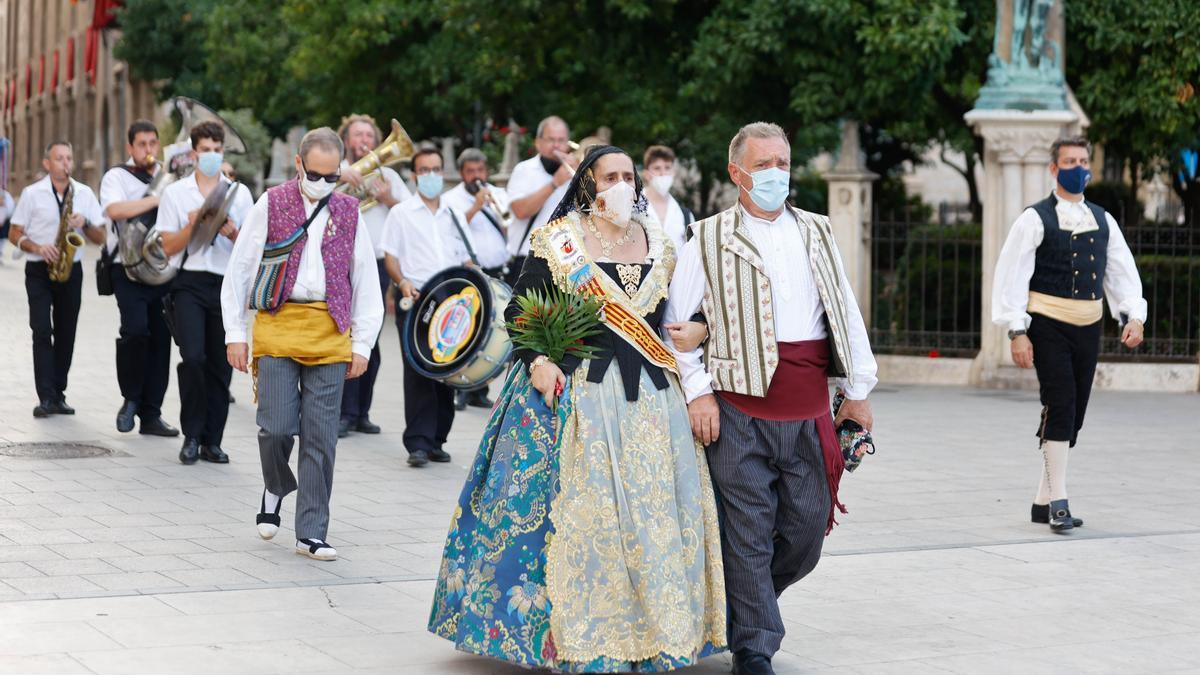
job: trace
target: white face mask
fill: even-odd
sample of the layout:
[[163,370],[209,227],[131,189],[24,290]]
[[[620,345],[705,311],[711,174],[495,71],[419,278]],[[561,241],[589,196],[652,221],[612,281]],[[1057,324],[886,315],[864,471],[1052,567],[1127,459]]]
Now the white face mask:
[[302,176],[301,183],[303,193],[311,200],[318,201],[329,195],[334,189],[336,184],[327,182],[323,180],[314,181]]
[[662,196],[668,196],[674,180],[674,174],[669,174],[667,175],[659,175],[651,177],[650,182],[651,186]]
[[622,181],[597,194],[593,206],[592,214],[607,220],[620,227],[629,227],[636,194],[635,189],[627,182]]

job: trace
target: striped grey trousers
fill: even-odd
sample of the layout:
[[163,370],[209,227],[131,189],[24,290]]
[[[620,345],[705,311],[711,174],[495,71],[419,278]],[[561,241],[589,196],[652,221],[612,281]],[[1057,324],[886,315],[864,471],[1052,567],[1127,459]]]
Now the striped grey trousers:
[[[288,358],[262,357],[258,361],[258,405],[257,416],[260,456],[265,487],[271,493],[282,497],[298,489],[295,522],[296,539],[325,539],[327,534],[341,401],[347,364],[339,363],[316,366],[304,366]],[[297,434],[301,440],[298,460],[299,486],[289,466],[289,459]]]
[[750,417],[719,398],[720,434],[718,441],[707,448],[707,458],[718,499],[728,611],[728,634],[730,651],[746,649],[769,656],[778,652],[785,629],[776,600],[782,591],[811,572],[819,561],[830,507],[830,499],[819,438],[814,420],[770,421]]

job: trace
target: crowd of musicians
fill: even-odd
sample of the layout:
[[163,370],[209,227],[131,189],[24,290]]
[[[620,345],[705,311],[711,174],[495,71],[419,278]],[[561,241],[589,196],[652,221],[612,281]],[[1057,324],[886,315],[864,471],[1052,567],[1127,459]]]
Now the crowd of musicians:
[[[452,460],[445,447],[457,410],[473,405],[493,410],[451,521],[428,629],[468,651],[532,666],[582,672],[673,670],[725,649],[734,652],[734,673],[767,674],[785,631],[776,598],[815,567],[838,510],[847,435],[871,430],[876,362],[827,217],[788,205],[792,151],[782,128],[768,123],[746,124],[729,143],[729,179],[738,189],[736,202],[700,222],[671,195],[676,166],[670,147],[650,146],[638,166],[625,150],[596,141],[573,144],[565,121],[549,116],[536,127],[534,155],[515,166],[504,189],[490,183],[487,158],[478,148],[461,151],[452,170],[433,147],[416,147],[411,154],[412,189],[391,167],[365,173],[354,168],[384,140],[373,118],[350,114],[337,131],[323,127],[306,133],[294,159],[295,177],[257,198],[226,176],[226,127],[212,120],[191,126],[187,160],[195,169],[153,195],[160,145],[155,125],[140,120],[128,128],[128,160],[104,174],[98,196],[72,177],[72,147],[64,140],[45,147],[45,177],[25,189],[12,212],[9,240],[24,255],[39,418],[74,413],[66,398],[82,288],[84,239],[103,247],[99,287],[115,296],[121,320],[114,353],[122,401],[114,420],[119,431],[183,438],[178,461],[228,463],[223,443],[233,369],[253,374],[263,488],[255,526],[265,540],[279,532],[282,499],[296,491],[295,551],[322,561],[338,557],[327,537],[337,440],[352,433],[380,434],[371,409],[381,364],[379,342],[389,290],[402,328],[435,277],[462,266],[505,281],[515,294],[552,288],[603,300],[602,330],[585,340],[593,355],[557,359],[520,347],[494,404],[484,386],[462,392],[403,360],[404,444],[411,467]],[[1136,268],[1115,219],[1083,198],[1091,151],[1085,139],[1064,139],[1051,148],[1055,193],[1024,212],[1003,250],[997,274],[994,321],[1009,327],[1015,365],[1037,368],[1044,407],[1038,438],[1044,465],[1031,519],[1061,533],[1083,524],[1067,507],[1066,456],[1078,438],[1094,372],[1104,296],[1129,348],[1140,343],[1147,310]],[[152,223],[154,242],[174,272],[168,284],[140,276],[123,256],[122,231],[138,221]],[[180,431],[162,418],[173,343],[179,346]],[[217,222],[204,222],[214,190],[226,196]],[[837,376],[839,410],[831,414],[828,379]],[[518,319],[512,302],[503,318]]]

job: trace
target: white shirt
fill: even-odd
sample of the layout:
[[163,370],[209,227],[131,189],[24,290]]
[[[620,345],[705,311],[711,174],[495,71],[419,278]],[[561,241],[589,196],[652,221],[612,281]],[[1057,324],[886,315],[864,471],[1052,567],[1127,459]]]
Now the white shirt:
[[[385,224],[390,208],[381,203],[377,204],[363,213],[376,259],[382,259],[385,255],[383,249],[383,241],[385,237]],[[380,171],[390,185],[392,198],[399,202],[405,201],[413,195],[395,170],[384,166]],[[343,171],[351,165],[344,159],[342,165]]]
[[0,190],[0,224],[3,224],[15,210],[15,202],[10,193],[5,190]]
[[[150,185],[144,183],[128,171],[120,167],[114,167],[107,171],[102,178],[99,197],[109,235],[106,239],[106,247],[110,253],[115,251],[118,245],[118,236],[113,220],[109,215],[108,210],[114,203],[137,200],[144,197]],[[154,176],[162,169],[161,165],[156,162]],[[125,164],[131,167],[135,165],[130,157]]]
[[[261,261],[268,234],[268,195],[264,193],[249,211],[232,251],[227,272],[222,284],[221,303],[226,344],[247,342],[248,307],[250,295]],[[360,213],[358,218],[350,277],[352,291],[350,336],[353,353],[368,358],[382,326],[384,311],[374,250],[364,216]],[[296,278],[289,300],[304,302],[325,301],[325,272],[322,254],[324,232],[329,220],[329,210],[325,207],[313,220],[309,227]],[[305,217],[311,216],[318,203],[304,197]]]
[[[158,209],[156,227],[163,232],[177,232],[187,225],[189,211],[200,209],[206,198],[201,194],[194,173],[170,185],[163,192]],[[187,248],[172,256],[171,264],[178,268],[182,262],[184,270],[211,273],[221,275],[225,274],[234,242],[223,235],[218,234],[212,244],[205,247],[197,254],[189,254],[185,263],[182,258]],[[227,215],[240,228],[252,204],[248,187],[237,183],[229,189],[237,189],[237,193]],[[219,181],[230,183],[226,177],[220,176]]]
[[[686,232],[687,228],[685,221],[683,210],[673,196],[667,194],[667,208],[665,218],[662,222],[663,229],[674,245],[677,252],[682,251],[683,247],[687,240]],[[649,210],[657,217],[657,211],[651,203]]]
[[[824,323],[825,312],[813,275],[803,232],[790,209],[784,209],[778,217],[770,222],[751,216],[739,206],[742,222],[748,227],[751,238],[763,261],[766,274],[771,283],[775,334],[777,342],[793,342],[824,339],[827,335]],[[684,244],[670,286],[665,322],[686,322],[699,310],[706,291],[706,278],[698,237]],[[866,327],[849,282],[843,271],[841,282],[846,300],[850,335],[849,340],[855,368],[853,387],[843,381],[839,383],[849,399],[864,400],[877,383],[877,364],[871,351]],[[676,351],[668,336],[665,343],[676,355],[687,402],[712,392],[712,379],[703,364],[703,347],[685,353]]]
[[[26,187],[21,194],[11,219],[13,224],[24,227],[24,234],[37,245],[55,245],[57,238],[60,219],[59,200],[62,195],[56,196],[50,177],[46,176]],[[90,225],[101,225],[104,221],[100,205],[90,187],[71,178],[74,193],[72,207],[74,213],[82,215]],[[42,261],[43,257],[30,253],[24,253],[25,260]],[[81,261],[85,252],[81,246],[76,251],[74,261]]]
[[[992,292],[992,322],[1012,330],[1023,330],[1029,327],[1032,318],[1027,312],[1029,297],[1029,283],[1035,271],[1036,250],[1044,239],[1044,226],[1038,213],[1029,207],[1014,222],[998,258]],[[1109,235],[1104,283],[1104,288],[1111,314],[1119,320],[1120,314],[1126,314],[1130,320],[1145,322],[1148,312],[1147,302],[1142,296],[1142,285],[1133,256],[1115,219],[1106,213]],[[1074,234],[1100,229],[1094,215],[1082,201],[1074,202],[1063,199],[1055,192],[1060,229]]]
[[[469,225],[471,241],[481,266],[485,268],[495,268],[504,266],[509,258],[505,235],[484,215],[484,209],[502,226],[503,220],[490,204],[486,204],[471,220]],[[475,196],[468,192],[465,185],[461,182],[452,189],[444,193],[441,197],[450,207],[461,213],[465,214],[474,206]],[[509,203],[506,191],[488,183],[486,187],[502,208]]]
[[[542,165],[540,155],[536,155],[519,163],[514,167],[507,184],[507,193],[512,201],[520,200],[540,190],[546,185],[552,183],[553,178],[551,174],[546,172]],[[511,255],[529,255],[529,237],[525,234],[545,224],[559,202],[552,194],[536,214],[531,225],[529,219],[514,218],[508,232],[508,250]]]
[[[419,196],[393,207],[389,213],[384,246],[385,252],[398,260],[403,276],[420,289],[432,276],[445,269],[461,265],[470,259],[469,251],[451,216],[451,208],[444,199],[440,199],[436,213],[431,212]],[[465,215],[457,211],[458,222],[465,227]],[[470,231],[464,228],[464,233],[470,238]]]

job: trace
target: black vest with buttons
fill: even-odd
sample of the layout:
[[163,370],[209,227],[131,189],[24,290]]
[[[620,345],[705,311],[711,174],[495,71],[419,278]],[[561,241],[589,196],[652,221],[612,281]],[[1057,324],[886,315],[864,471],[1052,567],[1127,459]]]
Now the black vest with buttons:
[[1099,229],[1075,234],[1061,229],[1056,211],[1057,199],[1053,194],[1046,199],[1031,206],[1041,219],[1044,229],[1043,239],[1036,251],[1035,268],[1029,287],[1030,291],[1063,298],[1082,300],[1096,300],[1103,298],[1103,287],[1109,231],[1106,214],[1103,208],[1091,202],[1084,202],[1094,216]]

